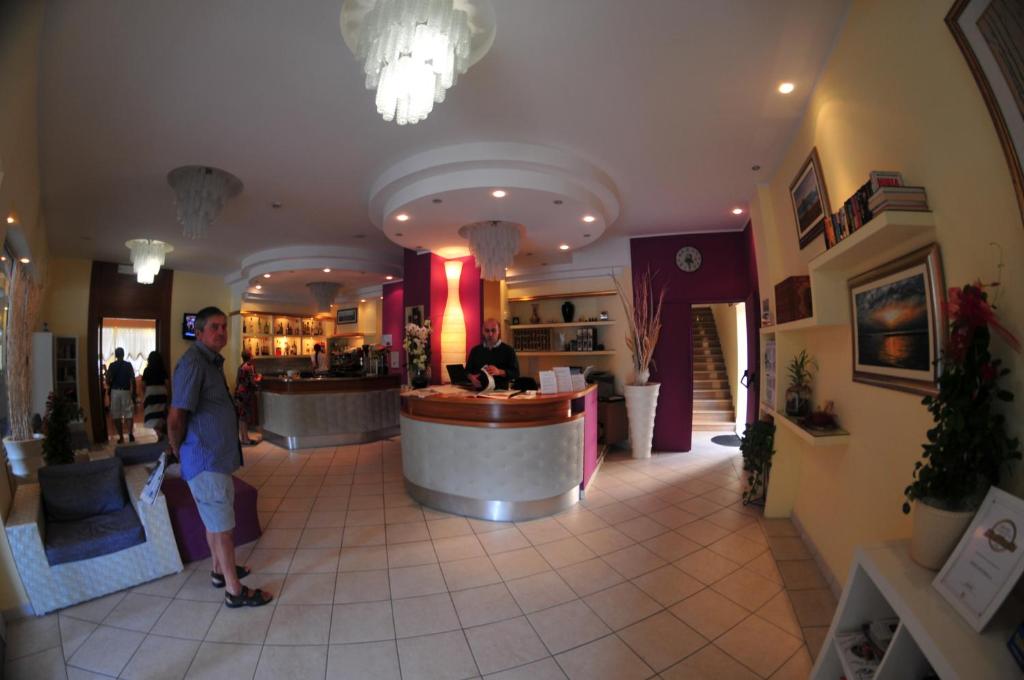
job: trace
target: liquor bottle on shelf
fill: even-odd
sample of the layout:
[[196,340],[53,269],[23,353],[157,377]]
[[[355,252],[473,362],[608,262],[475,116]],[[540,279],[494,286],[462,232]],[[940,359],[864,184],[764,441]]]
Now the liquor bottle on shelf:
[[279,335],[283,335],[284,333],[284,329],[283,322],[279,321],[278,320],[277,327],[277,334]]

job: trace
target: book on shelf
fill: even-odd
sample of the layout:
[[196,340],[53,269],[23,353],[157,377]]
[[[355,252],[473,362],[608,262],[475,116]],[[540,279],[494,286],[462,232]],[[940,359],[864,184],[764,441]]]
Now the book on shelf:
[[834,638],[843,662],[843,666],[849,671],[848,680],[872,680],[880,664],[882,657],[862,632],[857,631],[846,633],[837,633]]
[[875,212],[888,209],[917,210],[928,210],[927,197],[924,187],[887,187],[883,186],[871,195],[868,205],[869,209]]
[[903,186],[903,179],[901,173],[893,171],[871,171],[869,183],[871,193],[877,192],[880,187],[899,187]]

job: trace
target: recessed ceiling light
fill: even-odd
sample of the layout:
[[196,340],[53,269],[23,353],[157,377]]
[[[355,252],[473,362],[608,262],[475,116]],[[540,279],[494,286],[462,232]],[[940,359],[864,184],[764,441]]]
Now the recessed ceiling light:
[[433,200],[432,198],[432,203],[436,204],[440,204],[444,202],[443,201],[441,198],[434,198]]
[[397,237],[401,237],[405,235],[401,232],[396,232],[395,235]]
[[267,278],[267,279],[271,278],[271,274],[269,273],[265,273],[263,276],[263,278]]
[[783,82],[778,85],[778,92],[782,94],[788,94],[792,93],[795,89],[795,85],[791,82]]
[[360,239],[362,239],[366,237],[366,234],[360,233],[358,234],[353,235],[353,238]]
[[331,268],[327,267],[326,267],[321,270],[325,273],[329,273],[331,272]]
[[13,214],[7,216],[6,220],[8,224],[13,224],[17,221]]
[[589,233],[585,233],[584,235],[583,233],[584,238],[590,238],[591,236],[591,234]]
[[751,170],[755,172],[761,170],[761,166],[759,164],[755,164],[751,166]]
[[388,275],[384,278],[389,281],[390,281],[394,279],[395,278],[391,275]]
[[366,299],[360,299],[360,303],[365,303],[366,301]]
[[272,201],[270,206],[274,209],[279,209],[281,208],[283,204],[279,201]]
[[402,222],[408,221],[410,218],[408,214],[402,213],[400,213],[395,216],[395,220]]
[[381,295],[379,299],[382,300],[385,298],[382,296]]
[[27,257],[21,257],[20,259],[19,257],[19,262],[23,264],[26,264],[30,263],[30,259]]
[[561,199],[555,199],[554,201],[553,199],[553,204],[558,205],[562,205],[564,201]]
[[506,191],[498,189],[491,192],[491,195],[496,198],[502,198],[506,196],[507,195]]
[[261,290],[262,289],[262,285],[260,284],[256,284],[255,287],[257,290]]
[[567,244],[561,244],[559,247],[559,249],[564,251],[569,250],[570,246]]
[[734,207],[731,212],[735,215],[739,215],[743,213],[743,209],[739,207]]
[[591,223],[597,220],[595,216],[587,214],[589,215],[584,215],[582,219],[585,223]]

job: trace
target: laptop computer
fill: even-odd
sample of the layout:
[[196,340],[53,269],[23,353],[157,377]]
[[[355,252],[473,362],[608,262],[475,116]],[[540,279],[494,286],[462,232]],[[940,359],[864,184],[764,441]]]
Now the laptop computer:
[[451,365],[446,365],[446,367],[451,384],[458,387],[462,387],[472,389],[477,389],[472,383],[464,365],[460,364],[453,364]]

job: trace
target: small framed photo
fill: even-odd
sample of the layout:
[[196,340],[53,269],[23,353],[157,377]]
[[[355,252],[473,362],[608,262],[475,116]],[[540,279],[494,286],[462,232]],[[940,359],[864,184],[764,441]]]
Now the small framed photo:
[[811,153],[800,169],[790,186],[791,201],[795,216],[800,247],[804,248],[819,235],[824,232],[824,219],[832,213],[816,147],[811,149]]
[[353,324],[357,323],[358,317],[358,308],[343,308],[337,310],[336,321],[337,324]]
[[771,326],[771,317],[770,302],[768,298],[763,298],[761,306],[761,322],[762,326]]
[[937,394],[937,379],[940,372],[939,357],[941,339],[945,336],[946,321],[943,309],[944,287],[938,244],[932,244],[849,280],[848,285],[851,309],[853,352],[853,381],[924,395]]
[[413,324],[417,326],[423,326],[425,319],[424,305],[406,306],[405,309],[405,324]]
[[1010,592],[1016,585],[1024,572],[1024,500],[992,486],[964,535],[932,584],[962,616],[975,631],[980,633],[996,613]]

